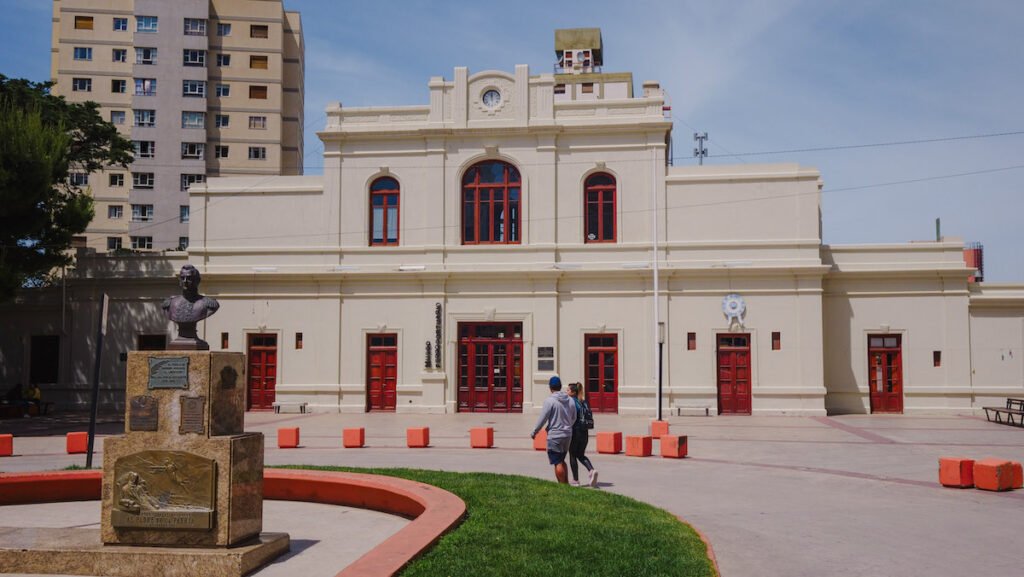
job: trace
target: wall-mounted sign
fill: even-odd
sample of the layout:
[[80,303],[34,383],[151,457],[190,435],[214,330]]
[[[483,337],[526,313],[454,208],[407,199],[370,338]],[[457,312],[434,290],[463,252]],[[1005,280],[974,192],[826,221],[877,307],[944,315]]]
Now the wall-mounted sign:
[[538,371],[554,371],[554,360],[544,359],[540,359],[542,360],[538,360]]
[[537,347],[537,354],[538,358],[547,359],[554,358],[554,347]]
[[149,365],[149,372],[148,389],[155,389],[168,388],[173,389],[188,389],[188,369],[189,361],[188,357],[151,357],[148,359]]

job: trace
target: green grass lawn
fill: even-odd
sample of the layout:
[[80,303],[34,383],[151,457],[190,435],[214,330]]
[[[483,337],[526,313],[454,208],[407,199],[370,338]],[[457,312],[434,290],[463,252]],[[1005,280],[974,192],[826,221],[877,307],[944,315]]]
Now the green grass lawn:
[[665,511],[626,497],[597,490],[576,488],[528,477],[479,473],[459,473],[406,469],[363,469],[336,467],[296,467],[288,467],[377,474],[399,477],[438,486],[459,496],[467,504],[467,515],[463,523],[442,538],[436,546],[410,564],[402,573],[402,577],[439,576],[474,576],[613,577],[662,576],[682,577],[715,575],[704,544],[693,529]]

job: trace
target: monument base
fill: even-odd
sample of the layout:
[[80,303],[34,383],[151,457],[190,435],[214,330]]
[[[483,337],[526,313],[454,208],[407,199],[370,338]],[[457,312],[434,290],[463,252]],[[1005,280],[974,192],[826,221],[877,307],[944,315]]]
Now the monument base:
[[104,575],[116,577],[184,577],[199,575],[214,577],[241,577],[269,563],[289,550],[290,536],[284,533],[264,533],[235,547],[225,548],[184,548],[102,545],[99,529],[42,528],[0,528],[0,573],[79,575]]

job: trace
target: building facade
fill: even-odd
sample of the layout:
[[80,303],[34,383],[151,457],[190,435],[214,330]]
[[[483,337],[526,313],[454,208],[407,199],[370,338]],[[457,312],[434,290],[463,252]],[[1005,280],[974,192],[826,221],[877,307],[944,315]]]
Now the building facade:
[[128,170],[112,169],[93,174],[77,174],[72,177],[92,191],[97,215],[78,244],[96,250],[173,250],[189,246],[189,187],[211,176],[235,174],[302,174],[304,47],[299,13],[285,11],[279,0],[54,0],[51,69],[54,92],[72,101],[98,102],[102,115],[135,144],[135,160]]

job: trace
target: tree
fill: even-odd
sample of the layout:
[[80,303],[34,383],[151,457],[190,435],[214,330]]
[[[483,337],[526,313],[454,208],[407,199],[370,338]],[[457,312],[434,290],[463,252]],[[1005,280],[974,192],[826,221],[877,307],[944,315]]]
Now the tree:
[[72,237],[85,231],[94,214],[92,200],[88,190],[68,181],[71,172],[89,173],[111,166],[127,166],[132,160],[132,144],[118,133],[115,127],[102,119],[96,102],[70,103],[50,92],[51,83],[37,83],[21,79],[10,79],[0,74],[0,302],[10,299],[19,287],[43,282],[58,268],[71,262],[70,248]]

